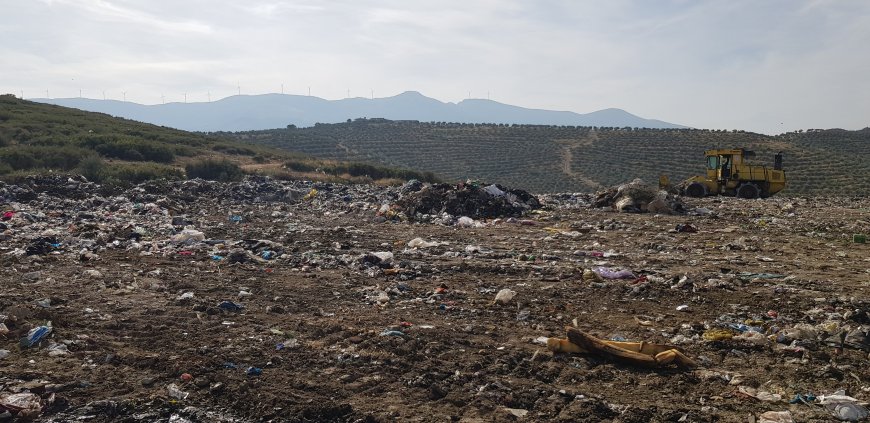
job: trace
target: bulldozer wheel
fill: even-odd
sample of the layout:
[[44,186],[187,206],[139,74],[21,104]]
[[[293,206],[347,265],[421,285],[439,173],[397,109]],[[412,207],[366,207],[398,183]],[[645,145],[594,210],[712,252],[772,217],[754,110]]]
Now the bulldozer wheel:
[[746,183],[737,188],[737,195],[739,198],[750,199],[754,199],[759,198],[760,192],[759,188],[755,185],[750,183]]
[[707,189],[703,184],[696,182],[692,182],[685,190],[685,194],[690,197],[694,197],[698,198],[703,197],[707,194]]

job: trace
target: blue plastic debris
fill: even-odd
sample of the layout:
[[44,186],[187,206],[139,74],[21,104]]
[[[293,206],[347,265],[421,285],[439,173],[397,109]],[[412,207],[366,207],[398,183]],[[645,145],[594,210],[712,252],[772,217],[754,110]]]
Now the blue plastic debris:
[[794,398],[788,402],[791,404],[800,404],[802,403],[807,404],[811,404],[816,400],[816,396],[812,394],[796,394]]
[[764,329],[760,327],[752,326],[740,323],[729,323],[725,325],[732,329],[742,332],[753,331],[753,332],[764,333]]
[[246,371],[246,374],[250,376],[260,376],[262,373],[262,369],[260,368],[255,367],[251,366],[253,367],[248,367]]
[[230,301],[224,300],[217,306],[221,309],[228,311],[240,311],[245,308],[244,307],[243,305]]
[[400,337],[405,335],[403,332],[395,330],[391,330],[387,329],[380,334],[380,336],[398,336]]
[[52,332],[52,328],[49,323],[49,325],[36,327],[30,330],[27,335],[20,340],[20,344],[21,348],[29,348],[38,343]]

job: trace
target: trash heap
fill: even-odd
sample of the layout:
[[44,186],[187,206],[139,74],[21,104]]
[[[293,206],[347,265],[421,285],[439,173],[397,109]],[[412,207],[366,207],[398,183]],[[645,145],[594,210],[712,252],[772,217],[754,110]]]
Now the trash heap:
[[[355,186],[253,177],[233,184],[205,181],[149,182],[126,189],[112,189],[79,179],[53,176],[0,186],[0,423],[26,421],[252,422],[257,421],[409,421],[431,412],[472,421],[866,421],[870,386],[870,314],[867,235],[870,212],[860,199],[776,198],[750,202],[727,198],[686,198],[686,214],[650,216],[616,212],[616,203],[650,211],[659,193],[634,183],[615,188],[603,206],[592,207],[594,196],[579,193],[532,196],[494,184],[427,185],[414,180],[402,187]],[[566,326],[590,335],[578,339]]]
[[679,200],[666,191],[660,190],[645,184],[641,179],[636,179],[631,182],[597,192],[591,207],[598,208],[608,207],[620,212],[643,213],[671,214],[684,212],[684,206]]
[[512,189],[496,184],[487,185],[469,182],[454,185],[450,184],[439,184],[423,185],[411,180],[403,189],[403,194],[395,204],[393,208],[413,220],[425,220],[426,216],[447,214],[453,216],[464,216],[473,219],[508,217],[519,217],[528,211],[540,208],[541,204],[535,196],[521,189]]

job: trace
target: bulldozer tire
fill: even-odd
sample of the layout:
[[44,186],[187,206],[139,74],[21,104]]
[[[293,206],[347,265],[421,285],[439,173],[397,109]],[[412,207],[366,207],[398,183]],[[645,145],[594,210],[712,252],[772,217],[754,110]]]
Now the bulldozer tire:
[[759,198],[760,194],[760,190],[755,184],[747,183],[742,185],[738,188],[736,193],[739,198],[750,199],[754,199]]
[[706,196],[707,192],[706,186],[698,182],[694,182],[689,185],[685,190],[685,194],[690,197],[700,198]]

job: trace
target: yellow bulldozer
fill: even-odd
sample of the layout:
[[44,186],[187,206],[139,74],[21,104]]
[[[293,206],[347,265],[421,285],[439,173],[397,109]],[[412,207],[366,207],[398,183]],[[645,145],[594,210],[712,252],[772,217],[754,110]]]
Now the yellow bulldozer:
[[[755,156],[754,152],[740,148],[738,149],[718,149],[705,151],[706,165],[706,174],[691,177],[681,185],[683,194],[692,197],[702,197],[710,195],[726,195],[749,199],[765,198],[778,192],[785,188],[786,180],[782,165],[782,153],[775,154],[773,167],[749,164],[747,159]],[[667,178],[663,177],[662,183],[666,183]]]

